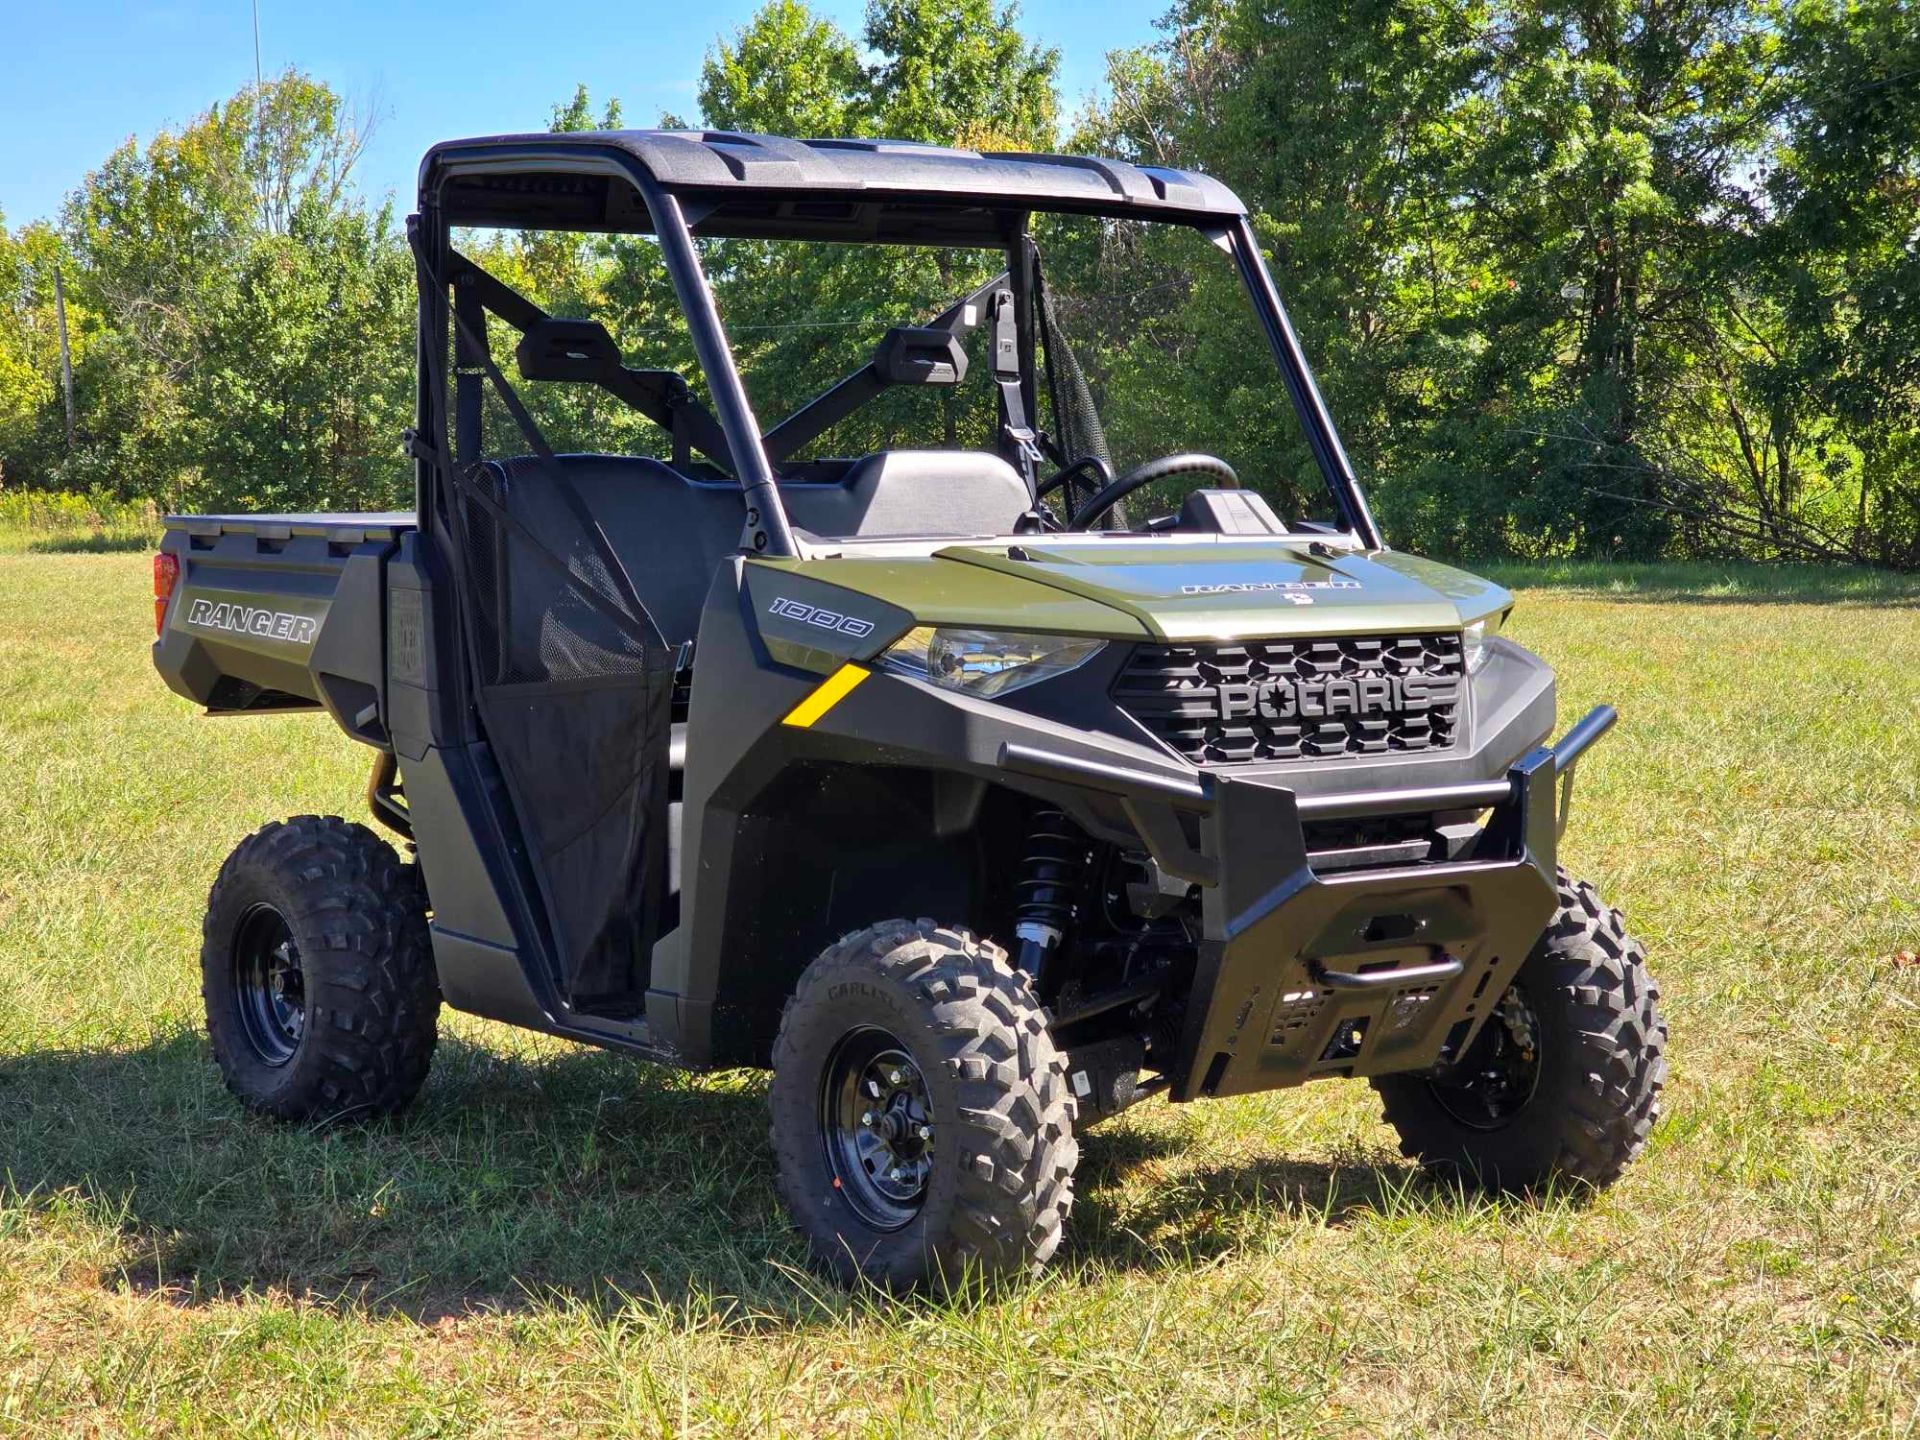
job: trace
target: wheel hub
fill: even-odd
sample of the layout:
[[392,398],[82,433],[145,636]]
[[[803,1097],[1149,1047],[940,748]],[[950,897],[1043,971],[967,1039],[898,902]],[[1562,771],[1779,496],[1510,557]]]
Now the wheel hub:
[[880,1230],[898,1229],[910,1222],[924,1201],[933,1163],[935,1131],[925,1079],[903,1045],[887,1031],[864,1026],[843,1038],[828,1060],[822,1080],[821,1127],[833,1183],[864,1221]]
[[1472,1044],[1456,1063],[1427,1082],[1438,1104],[1459,1124],[1477,1130],[1497,1130],[1510,1123],[1532,1099],[1540,1079],[1539,1021],[1523,989],[1517,983],[1506,992]]
[[233,953],[234,992],[243,1033],[255,1055],[264,1064],[278,1068],[292,1061],[305,1031],[305,976],[297,947],[285,919],[276,908],[262,904],[245,914],[236,932]]

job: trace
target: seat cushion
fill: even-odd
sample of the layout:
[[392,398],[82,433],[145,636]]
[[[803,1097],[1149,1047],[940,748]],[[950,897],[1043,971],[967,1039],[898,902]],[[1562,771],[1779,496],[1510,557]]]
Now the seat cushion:
[[793,524],[817,536],[877,538],[927,536],[984,536],[1007,534],[1032,502],[1024,480],[1003,458],[989,452],[900,450],[872,453],[854,462],[843,477],[832,483],[783,482],[781,492]]

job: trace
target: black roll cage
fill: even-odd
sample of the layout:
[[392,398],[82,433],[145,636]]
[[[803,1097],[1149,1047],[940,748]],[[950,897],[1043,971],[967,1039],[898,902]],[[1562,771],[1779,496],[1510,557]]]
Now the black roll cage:
[[[581,143],[583,137],[529,138],[435,147],[422,166],[418,213],[409,218],[409,232],[420,258],[417,319],[416,492],[421,530],[431,535],[452,449],[443,378],[451,328],[450,285],[492,283],[482,302],[524,329],[543,314],[456,253],[450,239],[455,225],[474,225],[655,235],[711,396],[719,433],[704,424],[692,442],[703,450],[722,441],[745,502],[742,552],[777,557],[803,556],[779,494],[773,467],[798,444],[788,426],[824,406],[814,419],[833,414],[835,396],[861,404],[864,372],[857,372],[763,435],[740,377],[693,241],[693,229],[713,216],[712,233],[791,239],[886,238],[906,243],[980,245],[991,232],[1008,256],[1003,284],[1011,290],[1019,373],[1000,380],[1003,444],[1032,487],[1036,483],[1035,250],[1025,228],[1033,209],[1183,224],[1198,229],[1233,260],[1268,338],[1302,430],[1346,528],[1369,550],[1385,547],[1245,212],[1073,202],[1024,203],[1026,196],[982,199],[941,189],[875,194],[860,188],[806,190],[807,205],[845,210],[883,200],[918,217],[919,232],[894,236],[833,234],[807,222],[734,218],[727,208],[736,198],[711,187],[664,186],[630,145]],[[684,419],[683,401],[650,372],[630,371],[625,400],[651,418]],[[580,177],[626,182],[632,195],[623,204],[610,184],[592,205],[580,200]],[[952,232],[926,218],[945,204],[954,207]],[[1069,157],[1030,157],[1105,172],[1100,163]],[[516,315],[499,306],[516,303],[533,313]]]

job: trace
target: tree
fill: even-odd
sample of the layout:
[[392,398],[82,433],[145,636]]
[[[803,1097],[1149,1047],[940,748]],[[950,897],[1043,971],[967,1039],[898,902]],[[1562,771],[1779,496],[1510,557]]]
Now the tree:
[[[769,0],[742,29],[708,56],[700,86],[701,122],[709,128],[805,136],[875,135],[940,144],[1016,149],[1051,148],[1057,107],[1054,85],[1058,54],[1030,44],[1019,32],[1014,8],[995,9],[989,0],[872,0],[863,36],[873,59],[863,67],[855,44],[843,31],[796,0]],[[703,241],[703,256],[751,398],[763,424],[775,422],[833,380],[864,363],[888,326],[930,316],[1001,267],[987,256],[972,264],[945,252],[799,246],[735,240]],[[897,443],[951,443],[985,425],[961,414],[953,393],[907,387],[887,394],[830,433],[829,444],[845,454]],[[665,305],[664,276],[646,243],[623,242],[615,246],[618,276],[608,292],[625,319],[625,334],[641,335]]]
[[170,504],[361,506],[392,503],[407,483],[397,439],[406,411],[411,356],[410,265],[388,210],[371,210],[352,188],[352,171],[365,139],[333,91],[294,71],[215,106],[180,131],[121,146],[69,202],[62,230],[75,262],[71,286],[86,322],[77,378],[82,398],[80,445],[44,477],[70,487],[157,496]]
[[1837,556],[1920,566],[1920,32],[1910,7],[1895,0],[1797,0],[1786,11],[1778,59],[1795,83],[1779,90],[1775,112],[1783,140],[1766,175],[1766,219],[1733,254],[1728,291],[1753,293],[1752,307],[1774,317],[1751,367],[1750,386],[1770,401],[1774,486],[1769,533],[1785,553]]
[[703,66],[698,95],[702,120],[710,128],[807,137],[853,136],[870,133],[864,79],[855,45],[830,21],[818,18],[799,0],[769,0],[733,38],[710,53]]
[[[1441,554],[1739,555],[1920,564],[1920,29],[1902,0],[1178,0],[1156,45],[1109,56],[1110,97],[1078,115],[1069,147],[1212,172],[1241,194],[1390,537]],[[0,227],[0,474],[11,484],[109,490],[173,505],[389,504],[407,492],[397,440],[411,391],[411,262],[392,216],[354,190],[364,131],[327,87],[292,71],[104,159],[53,226]],[[1056,54],[1022,35],[1016,10],[992,0],[870,0],[858,41],[798,0],[770,0],[702,66],[698,124],[725,130],[896,138],[1011,151],[1057,148]],[[1192,235],[1042,218],[1034,226],[1055,304],[1124,459],[1175,433],[1231,453],[1287,509],[1305,508],[1315,476],[1219,255]],[[768,424],[867,359],[886,327],[930,315],[1002,266],[997,253],[707,239],[698,243],[752,399]],[[482,263],[556,313],[604,317],[630,362],[700,377],[656,244],[648,238],[481,233],[459,239]],[[898,444],[980,443],[992,418],[953,389],[899,386],[821,441],[841,453]],[[663,451],[666,440],[592,387],[529,387],[528,401],[558,443]],[[65,276],[79,406],[76,443],[63,434],[52,292]],[[618,127],[621,107],[578,90],[551,112],[556,131]]]
[[[40,222],[10,233],[0,216],[0,482],[30,482],[56,464],[64,449],[63,426],[56,417],[62,405],[58,390],[59,340],[53,281],[55,268],[70,262],[55,232]],[[87,327],[77,304],[68,304],[69,332],[79,338]]]
[[1051,150],[1056,135],[1058,51],[1030,44],[1018,29],[1016,5],[996,9],[992,0],[869,0],[864,39],[877,58],[866,74],[866,98],[878,132],[891,137],[984,149]]
[[[1110,57],[1111,101],[1083,115],[1073,144],[1216,173],[1245,198],[1384,522],[1398,541],[1456,553],[1900,555],[1912,504],[1912,265],[1915,206],[1914,26],[1900,1],[1586,0],[1551,5],[1413,0],[1184,0],[1156,46]],[[1872,545],[1836,540],[1836,528],[1874,534]]]
[[[1167,41],[1146,51],[1120,52],[1108,60],[1112,102],[1083,116],[1072,147],[1202,170],[1226,181],[1250,206],[1259,235],[1362,477],[1390,489],[1429,457],[1406,444],[1408,434],[1457,415],[1487,353],[1486,326],[1501,303],[1487,259],[1474,245],[1460,168],[1463,134],[1482,123],[1472,99],[1488,74],[1486,7],[1391,0],[1307,0],[1281,7],[1189,0],[1169,15]],[[1480,498],[1456,490],[1445,508],[1389,495],[1384,510],[1406,540],[1423,524],[1472,515]],[[1213,388],[1171,403],[1204,413],[1233,405],[1217,368]],[[1252,474],[1247,481],[1284,492],[1286,478]],[[1249,374],[1237,387],[1249,391],[1259,382]],[[1525,357],[1508,351],[1506,360],[1524,368]],[[1421,510],[1433,519],[1404,523]]]
[[1612,0],[1580,0],[1576,4],[1509,11],[1493,71],[1496,103],[1468,174],[1490,254],[1520,290],[1516,327],[1562,337],[1528,454],[1538,515],[1578,517],[1570,542],[1584,553],[1659,554],[1674,533],[1670,462],[1679,417],[1671,408],[1699,375],[1695,351],[1705,271],[1755,209],[1744,175],[1766,128],[1754,80],[1772,44],[1752,0],[1689,0],[1659,5]]
[[550,132],[561,133],[620,129],[622,124],[622,108],[617,98],[610,98],[597,118],[593,113],[588,86],[580,83],[569,103],[553,106],[548,127]]

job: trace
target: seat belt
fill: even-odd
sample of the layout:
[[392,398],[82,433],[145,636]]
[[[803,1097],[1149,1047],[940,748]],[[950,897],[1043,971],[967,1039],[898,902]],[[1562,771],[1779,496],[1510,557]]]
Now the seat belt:
[[1002,289],[995,292],[992,301],[991,359],[994,379],[1000,395],[1003,419],[1002,434],[1032,495],[1037,486],[1039,467],[1043,459],[1038,438],[1026,412],[1020,365],[1017,316],[1013,290]]

